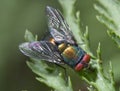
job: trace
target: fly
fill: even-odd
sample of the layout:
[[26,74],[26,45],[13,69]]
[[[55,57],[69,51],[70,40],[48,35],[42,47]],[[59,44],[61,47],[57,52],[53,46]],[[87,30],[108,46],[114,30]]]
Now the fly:
[[89,62],[90,60],[90,55],[85,52],[82,48],[80,48],[76,42],[74,37],[68,25],[64,19],[62,15],[59,10],[56,9],[48,6],[46,8],[46,13],[48,21],[48,26],[51,38],[48,38],[48,40],[41,41],[27,42],[23,43],[20,45],[19,46],[20,51],[25,55],[33,58],[45,60],[49,62],[51,62],[59,65],[62,64],[66,64],[68,65],[75,70],[78,71],[82,70]]

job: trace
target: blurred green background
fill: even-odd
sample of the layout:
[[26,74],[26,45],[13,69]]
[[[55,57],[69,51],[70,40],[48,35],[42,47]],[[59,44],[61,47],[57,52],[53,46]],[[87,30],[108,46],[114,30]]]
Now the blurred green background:
[[[62,10],[57,0],[0,0],[0,91],[19,91],[23,90],[34,91],[50,91],[51,88],[49,88],[44,84],[38,82],[35,78],[36,75],[32,73],[32,71],[27,67],[26,63],[27,57],[26,57],[19,51],[18,46],[20,43],[24,42],[24,34],[26,29],[30,30],[33,34],[38,34],[39,38],[40,39],[47,29],[47,23],[45,15],[45,7],[48,5],[52,6],[61,10],[62,12]],[[120,49],[118,49],[114,43],[109,36],[108,37],[106,30],[108,29],[103,25],[101,24],[97,21],[96,16],[97,12],[94,10],[93,5],[94,1],[93,3],[91,0],[77,0],[76,4],[75,5],[76,10],[80,10],[81,20],[83,27],[88,26],[89,30],[91,49],[95,55],[98,43],[101,42],[102,55],[104,67],[106,69],[108,69],[108,65],[109,61],[112,61],[114,69],[115,76],[115,80],[117,84],[118,87],[120,83],[120,69],[119,65],[120,61]],[[75,75],[70,74],[73,82],[73,87],[75,91],[77,91],[81,88],[85,91],[85,83],[82,81],[78,82],[79,78]]]

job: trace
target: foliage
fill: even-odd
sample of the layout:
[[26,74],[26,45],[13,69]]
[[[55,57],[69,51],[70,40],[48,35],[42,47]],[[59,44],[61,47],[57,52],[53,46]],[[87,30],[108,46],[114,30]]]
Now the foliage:
[[111,38],[116,42],[119,48],[120,48],[120,21],[119,23],[120,19],[120,1],[118,0],[96,0],[97,2],[94,6],[94,8],[98,11],[100,15],[97,16],[97,18],[100,22],[104,24],[109,28],[108,33]]

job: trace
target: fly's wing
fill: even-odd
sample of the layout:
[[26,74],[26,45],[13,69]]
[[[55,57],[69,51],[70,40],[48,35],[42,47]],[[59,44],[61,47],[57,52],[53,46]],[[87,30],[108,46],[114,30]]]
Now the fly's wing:
[[49,30],[51,34],[57,43],[66,42],[71,44],[75,44],[75,40],[71,31],[70,30],[69,26],[68,25],[61,14],[58,10],[48,6],[47,5],[46,10],[48,20],[48,24]]
[[61,55],[59,53],[56,47],[57,46],[55,46],[51,43],[47,41],[35,41],[33,42],[26,42],[20,45],[19,46],[20,51],[25,55],[30,57],[33,58],[45,60],[49,62],[60,64],[64,63],[63,62],[63,59]]

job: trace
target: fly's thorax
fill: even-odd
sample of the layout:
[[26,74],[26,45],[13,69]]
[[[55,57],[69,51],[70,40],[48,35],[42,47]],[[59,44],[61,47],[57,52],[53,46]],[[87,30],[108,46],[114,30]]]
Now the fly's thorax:
[[65,48],[66,50],[67,44],[66,43],[62,43],[58,45],[58,49],[61,53],[64,52]]
[[74,68],[77,62],[77,58],[78,59],[76,54],[77,54],[76,46],[70,45],[68,44],[67,46],[61,54],[63,58],[65,63],[69,65],[70,67]]
[[65,50],[63,51],[63,55],[70,59],[72,58],[73,59],[76,55],[76,51],[73,46],[67,46]]
[[63,43],[56,43],[54,38],[50,38],[49,41],[49,42],[58,47],[58,49],[60,52],[61,53],[65,50],[68,45],[69,44]]

